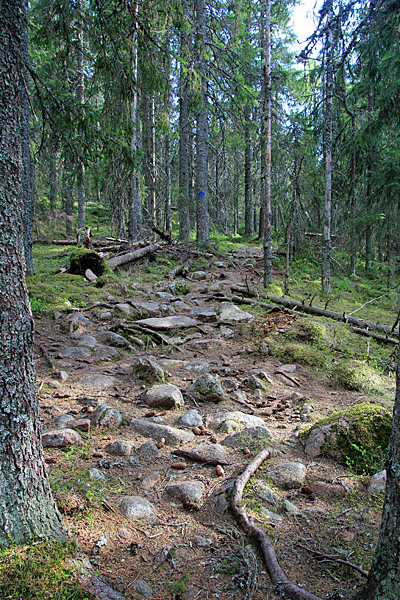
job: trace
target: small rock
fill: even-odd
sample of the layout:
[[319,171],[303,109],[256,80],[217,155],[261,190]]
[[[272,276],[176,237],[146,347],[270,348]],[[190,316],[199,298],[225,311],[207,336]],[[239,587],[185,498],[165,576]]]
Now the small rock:
[[97,340],[92,336],[87,334],[83,334],[78,340],[78,346],[84,346],[89,348],[92,349],[97,345]]
[[88,433],[90,430],[91,423],[90,419],[87,419],[83,418],[81,419],[75,419],[71,424],[71,428],[75,429],[84,433]]
[[183,430],[165,425],[151,422],[145,419],[132,418],[131,422],[130,422],[133,429],[142,435],[158,440],[164,437],[166,445],[174,446],[194,440],[194,434],[186,430]]
[[169,485],[166,487],[166,491],[170,496],[183,502],[198,503],[202,500],[203,495],[205,491],[205,485],[201,481],[195,480],[193,481],[188,481]]
[[323,431],[316,426],[311,432],[306,442],[305,447],[305,451],[307,455],[311,458],[318,456],[322,453],[322,448],[325,442],[325,435]]
[[114,332],[110,331],[102,332],[96,334],[96,340],[103,344],[119,348],[126,348],[131,350],[133,349],[129,341],[122,336]]
[[334,500],[338,499],[342,497],[346,490],[345,490],[344,486],[335,484],[331,484],[321,481],[315,481],[311,484],[313,490],[318,497],[328,500]]
[[227,302],[222,302],[218,309],[218,315],[219,321],[226,323],[249,322],[253,321],[255,317],[250,313],[244,311],[240,309],[235,305],[231,303]]
[[66,429],[53,429],[42,432],[42,439],[43,447],[66,447],[75,444],[80,444],[82,440],[81,436],[77,432],[72,429],[64,428]]
[[151,471],[147,476],[142,479],[140,486],[141,488],[146,491],[153,488],[155,485],[161,481],[161,476],[160,472],[156,471]]
[[191,409],[182,415],[178,420],[178,424],[185,427],[198,427],[203,425],[203,420],[199,412],[195,409]]
[[122,421],[122,414],[117,410],[105,404],[98,407],[91,415],[92,424],[95,426],[106,427],[119,427]]
[[121,440],[117,440],[109,444],[105,447],[106,453],[117,456],[130,456],[132,449],[132,443],[128,441]]
[[56,419],[56,424],[57,426],[62,428],[67,427],[73,420],[74,422],[74,416],[69,414],[61,414],[63,415],[59,415]]
[[152,442],[147,442],[141,446],[137,449],[137,453],[143,458],[147,460],[152,460],[160,458],[160,454],[159,450],[156,445]]
[[222,401],[225,396],[224,391],[219,381],[212,375],[207,372],[199,377],[189,386],[187,391],[197,400],[201,401],[218,402]]
[[211,428],[215,430],[221,429],[224,422],[229,421],[233,421],[237,423],[240,428],[262,427],[266,424],[262,418],[239,411],[227,411],[225,412],[217,413],[211,423]]
[[290,515],[291,515],[295,516],[300,514],[301,512],[299,508],[291,502],[288,500],[286,498],[283,502],[283,509]]
[[153,357],[139,357],[135,362],[133,366],[133,375],[149,383],[159,382],[164,383],[166,376],[164,369],[157,362]]
[[307,470],[304,464],[300,462],[288,462],[290,463],[277,464],[273,466],[273,470],[268,470],[268,474],[275,483],[284,489],[298,489],[303,485],[306,475]]
[[166,317],[158,318],[152,318],[136,321],[137,324],[141,325],[158,330],[164,330],[182,328],[189,328],[197,326],[197,321],[189,317],[181,315]]
[[377,473],[371,477],[370,484],[368,490],[369,494],[372,495],[379,494],[385,491],[386,485],[386,470],[384,470],[378,473]]
[[250,427],[243,430],[239,432],[228,435],[222,442],[223,445],[234,448],[243,447],[243,445],[249,446],[253,441],[258,443],[262,440],[274,439],[274,434],[266,427],[259,427]]
[[264,507],[261,507],[260,510],[261,515],[269,521],[270,521],[277,524],[282,522],[282,517],[272,511],[271,511]]
[[103,480],[106,478],[104,474],[98,469],[94,467],[89,470],[89,475],[91,479],[98,480]]
[[61,350],[57,353],[56,358],[62,358],[60,359],[66,358],[78,360],[86,359],[86,360],[91,358],[92,354],[91,350],[85,347],[81,347],[68,347]]
[[223,462],[228,461],[228,457],[227,453],[223,447],[223,446],[217,443],[213,444],[204,443],[199,445],[200,446],[195,446],[193,450],[199,454],[205,457]]
[[163,385],[156,385],[147,391],[143,398],[145,403],[149,406],[154,407],[164,408],[168,410],[184,406],[184,402],[182,394],[180,390],[177,386],[170,384],[165,384]]
[[144,498],[137,496],[132,496],[128,497],[125,497],[121,504],[121,511],[124,515],[133,520],[137,520],[151,523],[157,518],[158,514],[156,509],[149,501]]
[[264,501],[274,506],[277,506],[277,497],[275,493],[262,481],[258,479],[256,487],[257,496]]
[[197,548],[202,549],[206,549],[206,550],[210,549],[212,544],[212,540],[204,536],[198,535],[193,538],[193,545]]
[[145,598],[151,598],[153,595],[152,590],[145,580],[139,579],[132,584],[132,588],[135,592],[139,594]]

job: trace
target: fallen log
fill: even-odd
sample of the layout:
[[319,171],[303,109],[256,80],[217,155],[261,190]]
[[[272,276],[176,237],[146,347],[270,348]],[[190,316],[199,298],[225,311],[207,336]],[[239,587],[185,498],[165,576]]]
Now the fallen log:
[[[389,336],[392,335],[399,337],[399,329],[392,331],[392,327],[367,320],[357,318],[347,314],[328,310],[307,304],[287,298],[271,296],[266,297],[276,304],[280,304],[286,307],[287,309],[299,314],[298,308],[304,313],[316,316],[322,316],[343,322],[361,328],[366,331],[366,328],[371,328],[381,332]],[[276,308],[275,305],[236,296],[233,296],[231,301],[246,304],[256,304],[268,309]]]
[[160,244],[156,243],[157,244],[150,244],[147,246],[131,252],[125,253],[121,255],[112,258],[107,261],[110,268],[113,270],[123,265],[134,261],[151,254],[155,252],[160,248]]
[[230,501],[230,506],[235,517],[246,533],[256,538],[260,544],[265,564],[270,578],[273,585],[277,586],[282,593],[292,600],[319,600],[321,599],[292,583],[287,577],[278,562],[274,548],[269,538],[264,530],[254,525],[251,519],[246,513],[244,509],[239,507],[242,501],[243,490],[246,484],[257,469],[266,459],[276,456],[278,452],[271,448],[264,448],[249,464],[244,471],[235,481]]

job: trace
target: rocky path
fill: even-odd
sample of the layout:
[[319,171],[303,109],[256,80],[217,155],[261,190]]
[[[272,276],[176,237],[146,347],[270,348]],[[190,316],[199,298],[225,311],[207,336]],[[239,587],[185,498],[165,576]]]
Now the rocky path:
[[[254,316],[229,302],[230,285],[243,285],[261,271],[262,249],[245,249],[222,261],[211,259],[208,273],[196,271],[183,281],[165,280],[152,287],[133,283],[127,292],[116,286],[115,295],[106,294],[102,302],[37,322],[38,340],[58,369],[51,371],[47,360],[38,352],[37,367],[44,446],[55,495],[71,531],[97,571],[123,598],[248,598],[280,598],[279,590],[272,588],[257,547],[243,534],[228,508],[229,494],[236,477],[263,447],[271,445],[279,450],[278,456],[262,466],[251,480],[245,500],[246,510],[265,525],[288,577],[319,595],[336,592],[330,598],[347,597],[362,579],[356,572],[342,567],[317,565],[306,548],[346,554],[350,544],[369,546],[377,531],[377,517],[368,513],[368,493],[358,482],[352,488],[344,468],[332,462],[305,454],[298,432],[314,413],[323,415],[353,402],[357,397],[331,389],[302,365],[277,363],[268,357],[254,327]],[[358,494],[361,500],[355,505],[349,495]]]

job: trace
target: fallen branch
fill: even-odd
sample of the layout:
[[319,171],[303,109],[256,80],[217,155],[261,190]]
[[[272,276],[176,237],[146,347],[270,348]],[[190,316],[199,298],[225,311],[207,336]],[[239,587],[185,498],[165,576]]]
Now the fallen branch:
[[160,244],[150,244],[147,246],[131,252],[125,253],[121,255],[112,258],[107,261],[110,268],[113,270],[123,265],[134,261],[151,254],[155,252],[160,248]]
[[152,227],[152,231],[159,235],[162,240],[165,241],[170,244],[172,240],[171,235],[172,234],[166,233],[155,225],[153,223]]
[[265,531],[259,527],[255,526],[250,518],[243,509],[238,506],[241,502],[244,488],[246,484],[257,469],[266,459],[278,455],[277,451],[268,447],[261,451],[249,464],[245,470],[235,481],[230,501],[231,508],[236,518],[247,534],[255,537],[260,543],[265,564],[272,583],[293,600],[321,600],[318,597],[302,589],[288,580],[284,572],[278,563],[275,551]]
[[180,449],[173,450],[174,455],[191,460],[195,462],[204,463],[211,465],[220,465],[227,466],[231,464],[231,463],[225,460],[221,459],[217,459],[210,457],[205,456],[193,451],[184,450]]
[[118,325],[118,328],[124,330],[133,332],[132,329],[144,332],[148,335],[152,335],[161,341],[165,344],[172,347],[178,351],[183,353],[183,350],[171,342],[166,338],[157,332],[153,330],[140,325],[134,324],[133,323],[128,326],[121,324]]
[[316,560],[320,562],[335,562],[339,563],[356,570],[360,573],[363,577],[368,578],[368,573],[361,568],[354,564],[349,562],[342,559],[338,556],[334,555],[327,555],[315,550],[313,550],[299,543],[296,544],[296,545],[306,550],[315,556]]
[[399,344],[399,339],[396,339],[375,333],[365,329],[354,327],[352,327],[352,330],[356,333],[367,337],[371,337],[376,340],[385,343],[395,344],[395,345]]

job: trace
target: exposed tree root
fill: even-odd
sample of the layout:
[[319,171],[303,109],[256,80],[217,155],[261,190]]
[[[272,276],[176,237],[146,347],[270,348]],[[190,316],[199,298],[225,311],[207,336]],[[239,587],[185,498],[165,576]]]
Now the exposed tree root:
[[246,484],[257,469],[266,459],[278,455],[277,451],[268,447],[261,451],[249,464],[245,470],[235,481],[231,498],[230,503],[231,508],[236,518],[247,534],[255,537],[260,543],[266,567],[272,583],[285,593],[287,597],[293,600],[320,600],[320,598],[306,591],[289,581],[279,564],[273,547],[265,531],[253,524],[251,519],[242,508],[238,506],[242,499],[243,491]]

